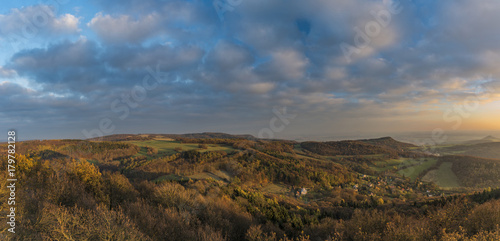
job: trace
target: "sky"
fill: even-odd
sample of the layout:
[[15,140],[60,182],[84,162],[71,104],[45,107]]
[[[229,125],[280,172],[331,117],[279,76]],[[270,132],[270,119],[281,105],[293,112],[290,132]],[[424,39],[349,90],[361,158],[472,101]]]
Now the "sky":
[[368,136],[377,133],[411,132],[446,133],[463,130],[500,130],[500,81],[500,27],[500,0],[393,1],[389,0],[197,0],[188,1],[168,0],[86,0],[44,0],[40,1],[6,1],[0,8],[0,131],[16,129],[20,139],[88,138],[103,135],[126,133],[174,133],[221,132],[252,135],[267,138],[309,139],[320,136]]

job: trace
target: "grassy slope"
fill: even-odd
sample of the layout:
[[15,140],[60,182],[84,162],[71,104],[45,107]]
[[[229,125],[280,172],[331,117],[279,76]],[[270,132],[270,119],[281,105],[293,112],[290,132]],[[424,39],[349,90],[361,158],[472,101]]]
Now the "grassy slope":
[[[198,150],[199,152],[214,151],[223,151],[230,152],[234,150],[232,147],[220,145],[210,144],[206,145],[209,147],[206,149],[199,149],[198,144],[186,143],[181,143],[177,141],[157,140],[149,140],[147,141],[130,141],[128,142],[141,147],[146,147],[147,146],[155,148],[158,150],[158,153],[164,153],[168,155],[172,155],[176,153],[175,148],[180,147],[183,151],[194,150]],[[146,150],[142,148],[138,155],[142,155],[146,156]]]
[[[427,158],[426,160],[407,158],[400,158],[398,159],[390,159],[379,161],[375,161],[371,167],[375,171],[380,172],[400,169],[395,172],[400,175],[408,177],[414,180],[420,175],[436,164],[438,158]],[[182,143],[166,139],[155,139],[157,140],[137,141],[131,141],[129,142],[142,147],[150,146],[157,149],[159,153],[171,155],[176,153],[175,148],[180,147],[185,151],[190,150],[197,150],[201,152],[219,150],[229,152],[235,150],[231,147],[227,146],[210,144],[207,149],[200,149],[197,144]],[[458,179],[453,171],[451,162],[445,162],[438,167],[440,168],[428,172],[423,179],[423,181],[434,182],[442,188],[451,188],[460,187]],[[175,176],[166,176],[158,179],[165,180],[182,178],[201,179],[205,179],[212,178],[216,180],[230,180],[226,175],[218,175],[214,173],[203,172],[184,177]],[[350,156],[322,156],[320,155],[313,157],[306,154],[298,143],[295,147],[295,158],[301,159],[324,160],[322,161],[341,159]],[[279,193],[283,191],[272,183],[270,187],[264,188],[264,192]],[[374,155],[359,155],[365,158],[383,158],[384,154],[376,154]],[[453,152],[457,152],[456,146],[447,146],[448,151],[453,150]],[[145,148],[138,154],[146,156]]]
[[[126,141],[141,147],[141,151],[136,155],[148,156],[145,147],[152,147],[157,149],[159,154],[173,155],[178,152],[173,149],[178,147],[182,148],[183,151],[196,150],[200,152],[213,151],[220,151],[231,152],[235,150],[232,147],[228,146],[213,144],[207,144],[208,148],[206,149],[199,149],[198,144],[190,143],[181,143],[178,141],[173,141],[172,139],[164,138],[159,138],[154,140],[138,141]],[[186,176],[182,176],[171,174],[160,177],[154,180],[154,182],[171,181],[177,181],[193,179],[198,180],[211,178],[217,180],[229,180],[232,178],[226,173],[220,170],[211,173],[207,172],[197,173],[192,175]]]
[[398,174],[403,175],[407,177],[409,177],[413,180],[415,180],[419,175],[427,170],[436,164],[437,160],[436,158],[428,158],[423,161],[422,161],[417,162],[417,165],[406,168],[398,171]]
[[276,194],[284,194],[290,192],[290,190],[287,186],[280,184],[276,184],[272,183],[265,186],[261,189],[262,192]]
[[220,180],[227,181],[231,180],[231,176],[226,172],[219,170],[215,170],[217,171],[210,172],[206,172],[198,173],[188,176],[188,178],[194,179],[196,180],[207,179],[211,178],[215,180]]
[[378,161],[374,162],[375,165],[371,168],[374,170],[378,172],[393,170],[404,163],[408,163],[412,161],[406,158],[401,158],[399,159],[390,159],[382,161]]
[[425,181],[434,182],[439,186],[443,188],[455,188],[460,187],[459,181],[457,177],[453,171],[452,170],[452,163],[450,162],[443,162],[439,167],[437,170],[433,170],[426,174],[423,179]]
[[[438,166],[436,170],[431,170],[438,162],[439,158],[428,157],[424,159],[401,158],[395,159],[384,158],[384,155],[361,155],[357,156],[369,159],[376,158],[380,160],[371,162],[371,164],[367,163],[371,169],[379,173],[387,171],[391,173],[394,172],[402,176],[408,177],[414,180],[420,176],[425,175],[423,181],[436,183],[439,186],[444,189],[452,189],[462,187],[460,180],[452,169],[453,163],[446,161]],[[492,144],[470,145],[452,145],[450,144],[434,147],[436,152],[443,154],[456,154],[463,155],[464,153],[471,154],[475,156],[485,156],[489,157],[497,155],[496,157],[500,156],[499,147],[498,143],[494,143]],[[350,156],[335,155],[337,156],[320,156],[316,158],[327,159],[336,161]],[[295,150],[299,156],[302,154],[302,148],[300,146],[296,146]],[[417,148],[413,147],[409,149],[419,150]]]

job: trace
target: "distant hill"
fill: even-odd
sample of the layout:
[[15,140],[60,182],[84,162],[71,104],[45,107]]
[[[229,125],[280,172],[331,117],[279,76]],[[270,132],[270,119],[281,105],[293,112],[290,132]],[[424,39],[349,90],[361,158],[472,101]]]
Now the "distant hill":
[[457,154],[485,158],[489,158],[500,159],[500,142],[483,142],[483,143],[464,145],[456,145],[437,149],[438,152],[442,154]]
[[401,142],[396,140],[391,137],[381,137],[383,138],[358,140],[358,141],[378,146],[386,147],[391,148],[397,150],[406,150],[413,147],[417,147],[418,146],[408,143]]
[[397,141],[390,137],[383,137],[383,138],[359,140],[351,141],[353,140],[322,142],[302,142],[301,147],[316,154],[333,156],[336,155],[368,155],[387,154],[393,157],[403,155],[405,151],[412,147],[417,147],[414,145]]
[[470,145],[477,144],[487,143],[496,142],[500,142],[500,138],[497,138],[493,136],[490,135],[488,136],[478,140],[474,140],[466,141],[462,144]]
[[394,154],[392,150],[388,148],[374,145],[358,141],[331,141],[329,142],[303,142],[300,144],[302,148],[311,152],[321,155],[329,156],[342,155],[363,155],[386,154]]
[[213,132],[205,132],[201,133],[194,133],[184,134],[178,135],[185,138],[205,139],[257,139],[253,136],[248,134],[239,135],[235,135],[223,133]]
[[500,141],[500,139],[490,135],[484,138],[482,139],[485,140]]
[[240,135],[235,135],[223,133],[211,132],[204,132],[202,133],[176,134],[118,134],[106,136],[99,138],[93,138],[88,140],[111,141],[127,141],[138,140],[140,141],[157,139],[161,138],[166,139],[166,138],[175,139],[187,138],[200,139],[257,139],[253,136],[248,134]]
[[97,138],[91,138],[87,140],[92,141],[123,141],[142,140],[149,140],[153,139],[150,135],[146,135],[128,134],[116,134],[114,135],[110,135]]

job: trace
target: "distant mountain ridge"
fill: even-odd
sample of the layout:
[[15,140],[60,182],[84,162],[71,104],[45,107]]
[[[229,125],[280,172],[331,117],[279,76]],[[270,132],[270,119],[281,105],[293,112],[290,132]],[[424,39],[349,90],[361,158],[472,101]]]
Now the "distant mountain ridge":
[[488,136],[482,139],[485,140],[492,140],[499,141],[500,139],[495,137],[491,135]]
[[481,139],[477,140],[474,140],[466,141],[462,144],[472,145],[474,144],[489,143],[496,142],[500,142],[500,138],[497,138],[491,135],[489,135]]

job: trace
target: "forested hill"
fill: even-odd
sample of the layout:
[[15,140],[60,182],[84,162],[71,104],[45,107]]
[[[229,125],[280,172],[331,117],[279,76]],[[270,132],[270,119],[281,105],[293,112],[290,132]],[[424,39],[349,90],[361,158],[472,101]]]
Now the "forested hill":
[[417,147],[418,146],[409,143],[401,142],[396,140],[391,137],[381,137],[383,138],[372,139],[368,139],[358,140],[358,141],[378,146],[381,146],[394,149],[397,150],[408,150],[408,149]]
[[240,135],[235,135],[223,133],[213,132],[204,132],[202,133],[175,134],[118,134],[89,139],[89,140],[100,141],[122,141],[143,140],[166,139],[178,139],[182,138],[199,139],[245,139],[252,140],[256,139],[254,136],[246,134]]
[[303,142],[300,144],[302,148],[311,152],[321,155],[329,156],[342,155],[374,155],[385,154],[395,158],[399,156],[406,156],[408,149],[416,146],[407,143],[399,142],[390,137],[383,137],[385,138],[351,141],[341,141],[319,142]]
[[441,163],[449,162],[452,163],[452,170],[457,176],[461,186],[468,187],[472,187],[487,188],[489,187],[496,188],[500,187],[500,159],[493,159],[483,158],[468,156],[460,156],[454,155],[452,156],[445,156],[439,159]]

